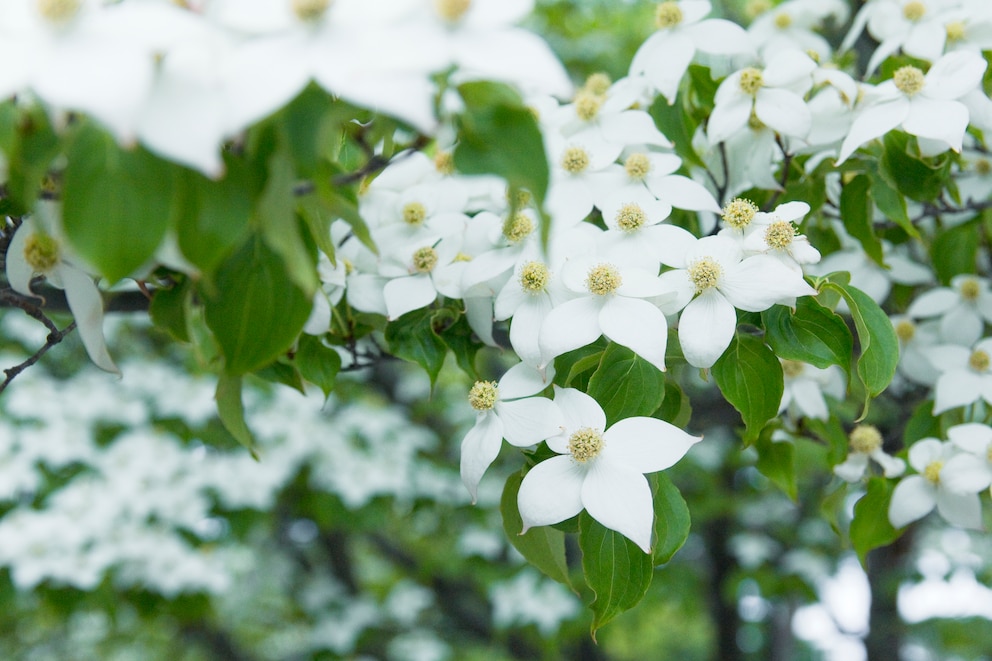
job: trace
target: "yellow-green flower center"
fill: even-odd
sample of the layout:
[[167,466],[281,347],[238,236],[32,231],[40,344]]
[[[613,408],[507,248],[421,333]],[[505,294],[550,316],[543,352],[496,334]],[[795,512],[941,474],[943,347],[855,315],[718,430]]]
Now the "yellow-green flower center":
[[434,269],[438,261],[438,256],[436,251],[431,247],[424,247],[419,249],[413,254],[412,261],[415,270],[420,273],[429,273]]
[[330,5],[330,0],[292,0],[292,10],[301,21],[314,21],[322,17]]
[[470,390],[469,395],[469,403],[475,410],[484,411],[493,409],[498,398],[498,390],[497,383],[493,381],[477,381]]
[[981,291],[981,287],[980,282],[975,279],[969,278],[962,281],[959,286],[959,292],[962,298],[968,301],[975,301],[979,298]]
[[604,296],[614,292],[622,285],[622,278],[615,265],[604,263],[591,268],[586,279],[586,286],[589,291],[594,294]]
[[473,258],[469,255],[463,252],[459,252],[454,256],[453,262],[470,262]]
[[518,188],[514,190],[507,190],[506,198],[509,203],[515,203],[516,208],[526,207],[530,205],[533,198],[531,192],[525,189]]
[[777,14],[774,19],[774,24],[776,28],[784,30],[792,25],[793,21],[791,15],[784,11]]
[[78,12],[82,4],[81,0],[37,0],[37,9],[42,18],[52,23],[61,23],[72,19]]
[[517,243],[521,241],[532,233],[534,229],[534,224],[530,217],[523,213],[517,213],[507,219],[503,225],[503,236],[512,243]]
[[958,42],[963,41],[966,37],[966,25],[964,21],[959,20],[950,22],[945,25],[946,40],[949,42]]
[[419,202],[408,202],[402,209],[402,214],[404,222],[412,226],[417,226],[423,223],[426,218],[427,214],[425,206]]
[[581,173],[587,169],[590,163],[590,158],[586,150],[580,147],[573,146],[566,149],[561,160],[561,167],[567,172],[573,174],[577,174]]
[[471,6],[471,0],[435,0],[434,5],[439,16],[448,21],[454,22],[461,18]]
[[801,375],[805,370],[805,365],[803,362],[792,360],[782,360],[781,362],[784,376],[787,378],[795,378]]
[[531,261],[524,265],[520,272],[519,281],[523,290],[528,293],[533,294],[537,294],[545,291],[550,277],[550,272],[547,266],[541,262]]
[[882,447],[883,441],[882,435],[876,427],[872,425],[858,425],[849,433],[849,441],[851,449],[855,452],[863,454],[869,454],[877,450]]
[[753,131],[759,131],[766,128],[766,124],[757,116],[756,112],[752,109],[748,119],[747,127]]
[[709,257],[705,257],[690,265],[687,270],[689,277],[696,289],[697,293],[702,293],[707,290],[717,286],[723,270],[719,263]]
[[741,198],[735,198],[724,207],[722,214],[722,219],[731,227],[739,230],[744,228],[751,222],[758,211],[758,206],[749,200]]
[[35,273],[47,274],[60,262],[60,247],[57,241],[50,236],[40,232],[35,232],[27,237],[24,248],[24,257],[26,262]]
[[583,86],[583,90],[592,94],[600,96],[605,95],[611,86],[612,82],[608,74],[602,72],[598,72],[590,75],[586,80]]
[[632,181],[643,181],[650,171],[651,165],[650,161],[647,155],[642,153],[633,153],[628,156],[624,163],[624,168],[627,175]]
[[570,453],[574,460],[580,463],[584,463],[594,458],[601,452],[603,445],[603,439],[601,434],[596,430],[588,427],[577,430],[569,436],[568,448]]
[[935,460],[927,465],[924,471],[924,477],[931,483],[936,485],[940,483],[940,474],[945,462],[939,460]]
[[972,165],[976,173],[983,176],[986,176],[992,173],[992,162],[984,158],[980,158],[975,160]]
[[683,13],[677,2],[670,0],[659,4],[656,9],[655,16],[655,23],[658,29],[667,29],[672,28],[680,24],[683,19]]
[[974,350],[969,357],[969,366],[977,372],[984,372],[988,370],[990,366],[990,357],[988,353],[982,350]]
[[646,221],[646,215],[642,208],[636,203],[629,203],[623,205],[617,213],[615,220],[617,227],[624,232],[634,232],[643,226]]
[[752,96],[756,95],[763,85],[763,74],[760,69],[753,67],[748,67],[741,71],[739,82],[739,87],[744,93]]
[[587,122],[596,118],[603,102],[603,97],[588,91],[582,90],[575,96],[574,103],[574,107],[577,117],[583,121]]
[[772,3],[768,0],[748,0],[745,5],[744,10],[746,17],[751,20],[768,11],[772,8]]
[[902,343],[907,343],[914,338],[916,331],[916,327],[913,322],[904,319],[899,321],[895,326],[895,331],[897,336]]
[[786,249],[791,245],[796,233],[795,229],[790,222],[779,220],[768,225],[765,232],[765,242],[770,248],[777,249]]
[[455,171],[453,154],[449,151],[442,150],[437,152],[434,157],[434,164],[437,172],[443,175],[452,175]]
[[913,0],[903,5],[903,15],[907,20],[915,22],[923,18],[926,13],[926,5],[918,0]]
[[915,66],[907,65],[896,70],[893,75],[893,82],[898,89],[908,96],[913,96],[923,89],[925,82],[925,76],[923,72]]

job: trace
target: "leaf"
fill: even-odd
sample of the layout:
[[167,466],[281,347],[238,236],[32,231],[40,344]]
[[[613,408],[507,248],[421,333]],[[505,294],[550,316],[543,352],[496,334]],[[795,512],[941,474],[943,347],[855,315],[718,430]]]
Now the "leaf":
[[565,534],[548,525],[532,528],[522,535],[523,523],[517,506],[517,495],[524,476],[521,472],[515,472],[509,476],[503,490],[500,503],[500,509],[505,533],[510,542],[528,562],[549,577],[571,588],[565,552]]
[[795,312],[782,305],[775,305],[762,313],[762,320],[766,331],[765,340],[780,358],[805,362],[822,369],[837,364],[850,373],[853,351],[853,337],[847,325],[839,315],[821,305],[812,297],[801,297],[796,300]]
[[608,426],[626,417],[638,416],[650,416],[661,406],[665,392],[665,381],[664,374],[654,366],[641,358],[628,348],[615,343],[610,343],[604,352],[598,368],[590,378],[586,392],[600,404],[606,414]]
[[291,281],[280,258],[256,234],[221,264],[216,273],[216,291],[203,293],[206,322],[216,337],[226,360],[226,370],[233,374],[241,374],[259,369],[289,349],[299,334],[310,313],[312,300]]
[[[950,158],[925,159],[920,157],[908,134],[901,131],[889,131],[883,138],[884,151],[879,162],[880,172],[887,182],[893,185],[899,193],[911,199],[922,202],[933,201],[941,194],[950,171]],[[918,236],[914,227],[912,232],[907,231],[912,236]]]
[[470,378],[478,380],[479,376],[475,366],[475,359],[481,345],[475,337],[466,316],[459,312],[454,312],[454,319],[448,319],[444,313],[452,312],[449,307],[438,311],[431,321],[435,331],[454,356],[458,365]]
[[897,224],[912,237],[918,238],[919,234],[909,217],[905,197],[886,182],[882,176],[873,175],[871,182],[871,196],[875,203],[885,216]]
[[930,251],[931,259],[935,270],[942,284],[948,285],[953,277],[960,274],[976,273],[976,262],[979,244],[979,220],[966,223],[952,227],[937,234],[933,241]]
[[854,505],[854,514],[850,527],[850,539],[862,565],[866,567],[866,559],[868,552],[875,548],[892,543],[901,536],[901,531],[895,529],[889,521],[888,512],[894,485],[890,480],[880,477],[869,478],[866,494]]
[[620,614],[636,606],[645,595],[653,577],[653,563],[652,556],[643,552],[637,545],[618,532],[606,528],[584,511],[579,516],[579,544],[582,551],[582,564],[586,582],[596,595],[590,607],[594,614],[591,630],[594,641],[596,631]]
[[337,351],[324,345],[320,338],[303,333],[300,337],[294,361],[299,372],[303,379],[320,387],[326,398],[330,393],[335,385],[337,375],[341,367],[341,358]]
[[245,422],[242,398],[242,377],[224,372],[219,377],[215,398],[218,408],[218,414],[224,426],[239,443],[249,450],[256,459],[255,442],[252,434]]
[[6,157],[4,172],[4,194],[0,201],[4,215],[19,216],[30,213],[43,187],[44,181],[61,146],[44,107],[39,104],[26,104],[9,101],[0,105],[0,146]]
[[68,163],[63,173],[62,216],[66,236],[78,253],[110,281],[115,282],[131,274],[149,261],[161,242],[169,226],[174,204],[177,167],[153,156],[141,147],[122,151],[110,136],[89,123],[84,123],[70,144],[67,153]]
[[761,473],[790,497],[793,501],[797,500],[798,495],[795,460],[795,445],[789,441],[776,441],[772,439],[772,434],[766,429],[766,433],[762,433],[755,444],[758,455],[756,466]]
[[295,212],[295,196],[293,191],[295,176],[289,156],[281,151],[276,151],[268,161],[268,177],[256,211],[256,222],[267,244],[281,257],[291,280],[303,291],[310,295],[317,290],[318,280],[314,256],[303,240]]
[[780,362],[770,348],[756,337],[737,334],[728,348],[712,368],[714,379],[724,396],[740,413],[745,424],[744,443],[753,442],[766,422],[777,416],[784,389],[784,379]]
[[669,104],[660,94],[652,104],[648,111],[661,133],[671,140],[677,154],[685,162],[700,168],[707,168],[693,147],[692,142],[692,133],[695,127],[686,112],[680,96],[674,104]]
[[655,412],[654,417],[669,422],[678,427],[685,428],[691,419],[692,409],[690,400],[676,383],[669,381],[665,384],[665,395],[661,407]]
[[586,391],[592,372],[599,364],[608,342],[601,338],[594,343],[566,353],[559,356],[554,359],[555,374],[566,376],[560,384],[564,387],[571,387]]
[[821,287],[839,292],[848,305],[855,323],[861,350],[861,354],[857,362],[857,372],[866,388],[864,408],[859,421],[867,415],[870,400],[882,392],[892,380],[899,360],[899,343],[893,326],[885,312],[865,293],[854,287],[833,282],[824,282]]
[[386,325],[385,338],[391,354],[417,364],[427,371],[433,388],[445,359],[447,348],[444,342],[435,332],[433,325],[433,318],[435,310],[424,308],[407,313]]
[[654,531],[655,535],[653,554],[653,563],[658,565],[667,563],[684,544],[688,538],[691,525],[690,513],[687,505],[679,490],[665,473],[659,472],[649,476],[654,492],[653,502],[655,515]]
[[265,380],[270,382],[287,386],[296,390],[302,394],[306,394],[300,374],[295,366],[281,360],[277,360],[268,364],[254,372],[254,375]]
[[868,256],[878,264],[884,266],[884,261],[882,245],[873,228],[874,207],[868,191],[872,182],[866,174],[859,174],[843,186],[840,199],[840,211],[844,226],[848,233],[859,241]]
[[149,314],[154,324],[166,331],[174,338],[182,342],[190,342],[187,314],[187,307],[191,290],[190,281],[184,277],[170,288],[161,288],[156,290],[149,306]]

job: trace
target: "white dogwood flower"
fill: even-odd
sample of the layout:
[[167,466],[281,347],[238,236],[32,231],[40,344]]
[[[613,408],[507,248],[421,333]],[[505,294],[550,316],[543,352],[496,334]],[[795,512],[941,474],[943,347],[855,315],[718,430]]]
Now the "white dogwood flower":
[[904,477],[893,491],[889,511],[889,519],[894,528],[901,528],[923,517],[935,508],[947,522],[963,527],[977,529],[981,528],[981,507],[978,491],[968,491],[970,484],[966,481],[958,482],[955,474],[946,472],[946,466],[960,451],[956,445],[933,438],[925,438],[912,445],[909,450],[909,463],[919,474]]
[[893,457],[882,449],[883,438],[878,429],[871,425],[857,425],[849,435],[850,451],[845,461],[838,465],[834,466],[834,473],[847,482],[857,482],[862,479],[869,465],[871,459],[880,466],[885,477],[892,478],[901,476],[905,470],[905,462],[901,459]]

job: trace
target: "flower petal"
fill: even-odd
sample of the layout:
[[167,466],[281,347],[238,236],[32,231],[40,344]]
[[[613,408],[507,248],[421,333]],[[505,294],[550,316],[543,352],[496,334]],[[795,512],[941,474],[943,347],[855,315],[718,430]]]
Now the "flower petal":
[[523,524],[522,534],[532,527],[558,523],[577,515],[583,508],[581,493],[586,470],[569,456],[559,455],[548,459],[534,466],[524,477],[518,493],[518,507]]
[[383,294],[390,320],[394,320],[407,313],[430,305],[437,297],[437,292],[431,279],[427,273],[395,278],[386,283]]
[[65,291],[68,304],[74,318],[84,346],[92,362],[105,371],[120,374],[119,370],[108,353],[103,333],[103,302],[99,292],[91,276],[68,264],[63,263],[56,268]]
[[938,511],[945,520],[955,525],[972,529],[982,529],[981,505],[978,493],[957,493],[947,489],[938,489],[936,493],[936,503]]
[[544,361],[549,362],[555,357],[593,342],[602,335],[598,320],[602,301],[587,296],[568,301],[554,308],[548,313],[540,330],[539,342]]
[[679,340],[687,362],[695,367],[704,368],[711,367],[727,348],[732,340],[737,324],[736,311],[723,295],[714,289],[710,289],[691,301],[682,312],[679,321]]
[[610,462],[601,457],[593,461],[581,489],[581,503],[592,517],[606,527],[622,534],[635,543],[646,553],[650,553],[651,534],[654,514],[650,487],[646,479],[641,473]]
[[502,445],[503,425],[499,417],[492,410],[478,413],[475,425],[471,428],[464,438],[461,445],[460,471],[462,480],[471,495],[473,504],[477,501],[477,492],[482,476],[498,455]]
[[640,416],[623,419],[611,426],[603,435],[604,443],[601,456],[612,462],[641,473],[651,473],[667,469],[680,461],[694,444],[700,441],[701,437],[694,436],[667,422],[649,417]]
[[[561,388],[556,386],[554,402],[558,405],[563,416],[566,429],[566,435],[583,428],[589,428],[603,433],[606,426],[606,416],[598,402],[590,396],[579,390],[572,388]],[[553,446],[553,450],[558,451]]]
[[936,505],[935,487],[923,477],[918,475],[913,475],[903,479],[894,489],[889,508],[889,520],[893,527],[900,528],[922,518],[932,511]]
[[627,347],[661,371],[665,371],[665,356],[668,330],[665,316],[658,307],[642,299],[613,296],[603,307],[599,314],[599,324],[604,335],[612,341]]
[[909,112],[909,100],[901,96],[890,101],[883,102],[867,108],[855,117],[847,136],[843,142],[836,163],[838,165],[844,162],[859,147],[869,141],[883,135],[901,124]]
[[518,363],[505,372],[498,382],[499,399],[503,401],[532,396],[540,392],[549,386],[554,374],[553,368],[544,371],[543,373],[534,367],[523,363]]
[[564,421],[560,410],[555,402],[543,397],[534,397],[508,402],[497,402],[496,411],[503,424],[503,437],[511,444],[518,447],[528,447],[561,433],[564,428]]

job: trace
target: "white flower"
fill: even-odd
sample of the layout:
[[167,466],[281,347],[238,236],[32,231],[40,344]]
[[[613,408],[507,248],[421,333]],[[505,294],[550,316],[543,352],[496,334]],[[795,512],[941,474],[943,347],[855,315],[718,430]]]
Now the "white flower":
[[32,296],[31,279],[36,274],[45,276],[52,286],[65,290],[67,302],[75,320],[83,344],[91,360],[100,368],[113,373],[120,373],[107,351],[103,331],[103,301],[92,277],[72,263],[71,256],[67,256],[68,246],[51,231],[40,226],[39,218],[31,217],[25,219],[14,235],[8,247],[6,258],[6,275],[11,287],[21,294]]
[[936,369],[941,372],[934,387],[934,416],[953,408],[969,405],[982,399],[992,405],[992,338],[985,338],[974,345],[972,349],[957,345],[937,345],[929,349],[928,356]]
[[890,318],[900,343],[900,348],[898,370],[900,375],[917,384],[928,386],[933,386],[940,374],[928,356],[930,348],[940,343],[939,322],[935,320],[918,324],[905,315],[895,315]]
[[966,423],[951,427],[947,431],[948,440],[964,451],[948,460],[944,468],[944,474],[965,492],[978,492],[992,486],[992,428],[985,424],[975,423]]
[[877,428],[870,425],[858,425],[849,433],[850,452],[844,462],[834,466],[834,473],[848,482],[856,482],[861,480],[868,466],[869,459],[874,460],[882,469],[885,477],[892,478],[902,475],[905,470],[905,462],[888,454],[882,449],[883,439]]
[[950,287],[939,287],[920,294],[907,309],[907,316],[914,318],[926,318],[939,317],[941,337],[948,342],[963,345],[972,345],[984,335],[985,321],[992,321],[992,292],[987,278],[961,274],[953,278]]
[[821,420],[828,420],[829,412],[823,393],[829,394],[836,399],[844,399],[844,384],[839,366],[831,366],[825,370],[802,362],[790,360],[782,360],[784,379],[784,390],[779,412],[796,410],[798,415]]
[[946,473],[945,466],[959,451],[955,445],[942,442],[934,438],[925,438],[915,443],[909,450],[909,463],[919,474],[903,478],[893,491],[889,511],[890,522],[896,528],[901,528],[923,517],[936,508],[943,518],[954,525],[977,529],[981,528],[981,506],[977,491],[968,491],[969,483],[965,481],[958,482],[954,473]]
[[461,442],[461,476],[475,503],[479,483],[486,470],[498,455],[502,439],[517,447],[528,447],[561,432],[565,422],[556,403],[544,397],[532,397],[547,387],[554,374],[552,368],[544,378],[533,368],[523,363],[519,363],[506,372],[498,383],[487,381],[477,381],[469,393],[469,402],[477,412],[476,423]]
[[559,454],[536,465],[525,475],[518,494],[518,505],[523,523],[523,533],[535,526],[555,524],[577,515],[584,509],[601,524],[622,534],[637,544],[646,553],[650,553],[653,516],[652,491],[644,474],[664,470],[677,463],[700,438],[692,436],[668,423],[648,416],[623,419],[606,430],[606,416],[597,402],[578,390],[556,388],[555,402],[559,405],[565,420],[565,433],[547,439],[549,447]]
[[744,230],[742,247],[748,254],[766,254],[777,258],[782,264],[791,269],[802,273],[802,265],[820,262],[820,254],[809,242],[805,235],[799,234],[796,226],[809,211],[810,207],[804,202],[789,202],[777,206],[772,212],[758,212]]

